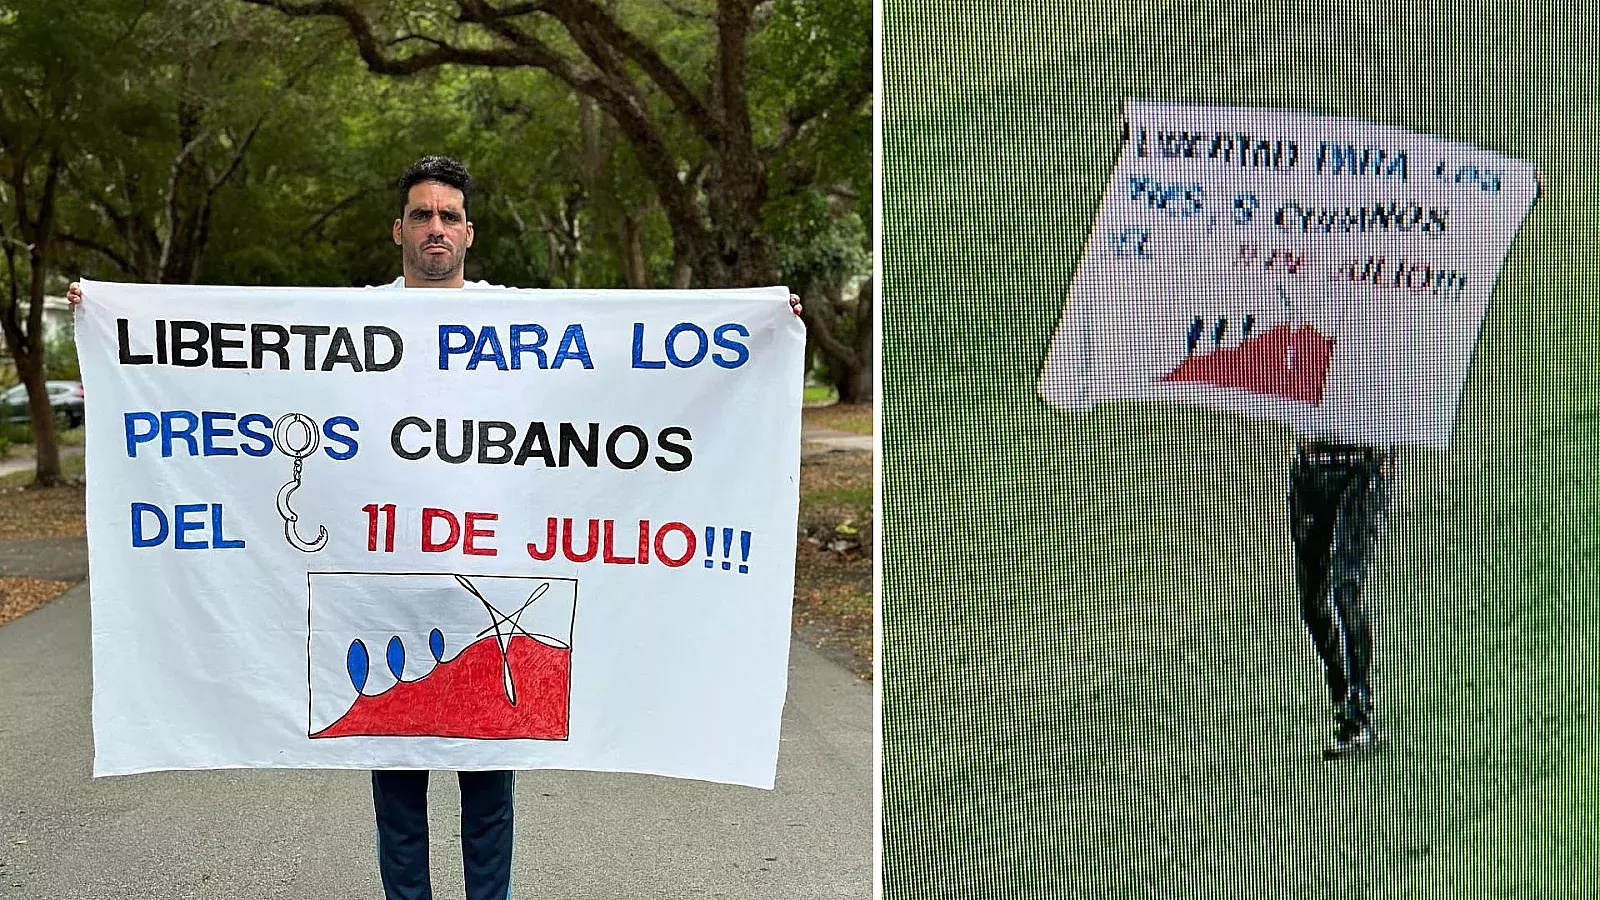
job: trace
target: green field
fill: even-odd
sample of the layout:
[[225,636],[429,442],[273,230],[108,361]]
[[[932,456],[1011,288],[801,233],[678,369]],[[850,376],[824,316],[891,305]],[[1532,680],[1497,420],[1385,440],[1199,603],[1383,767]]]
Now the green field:
[[[884,10],[884,866],[887,898],[1600,898],[1600,284],[1600,115],[1595,107],[1599,22],[1534,3],[1245,3],[963,4],[887,0]],[[1372,119],[1494,149],[1538,164],[1548,185],[1510,252],[1481,334],[1449,451],[1403,450],[1390,526],[1369,581],[1378,637],[1374,682],[1388,748],[1370,758],[1322,762],[1328,716],[1316,657],[1297,615],[1285,511],[1288,429],[1187,407],[1122,404],[1071,415],[1048,408],[1033,392],[1040,365],[1117,151],[1123,98],[1295,108]]]

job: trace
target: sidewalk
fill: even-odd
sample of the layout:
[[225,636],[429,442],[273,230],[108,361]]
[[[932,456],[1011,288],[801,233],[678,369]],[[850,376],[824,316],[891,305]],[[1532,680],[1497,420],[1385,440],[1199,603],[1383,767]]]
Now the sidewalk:
[[0,477],[22,471],[31,470],[35,465],[35,460],[31,453],[25,454],[13,454],[0,459]]
[[[20,450],[0,459],[0,477],[19,472],[32,470],[35,466],[35,458],[33,454],[31,445],[23,445],[27,447],[25,452]],[[60,447],[59,452],[62,457],[83,455],[84,448],[80,446]]]
[[870,451],[874,449],[872,436],[821,428],[812,428],[802,430],[802,455],[838,451]]
[[[39,900],[123,898],[277,898],[307,900],[381,896],[374,857],[370,782],[365,772],[252,770],[164,773],[91,780],[89,586],[80,584],[58,600],[0,629],[0,823],[0,897]],[[775,792],[647,776],[555,771],[526,772],[520,775],[513,897],[614,898],[728,898],[732,900],[799,900],[872,897],[872,704],[870,687],[796,640],[793,647]],[[434,886],[440,899],[462,897],[458,793],[452,776],[435,776],[431,785]],[[37,556],[42,547],[17,547],[15,557]],[[82,570],[85,558],[52,568]]]

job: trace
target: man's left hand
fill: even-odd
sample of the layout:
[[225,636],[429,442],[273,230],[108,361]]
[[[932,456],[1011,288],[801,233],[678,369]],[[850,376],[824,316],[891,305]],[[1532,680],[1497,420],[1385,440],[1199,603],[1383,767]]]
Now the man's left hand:
[[791,294],[789,298],[789,302],[793,313],[796,317],[801,317],[802,305],[800,298],[796,295]]

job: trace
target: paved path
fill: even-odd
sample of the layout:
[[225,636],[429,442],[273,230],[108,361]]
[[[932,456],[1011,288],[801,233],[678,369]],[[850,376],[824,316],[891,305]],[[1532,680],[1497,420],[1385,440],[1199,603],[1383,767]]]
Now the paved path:
[[852,451],[870,451],[874,449],[872,436],[821,428],[803,429],[802,436],[802,445],[804,454],[841,450]]
[[[80,584],[60,599],[0,629],[0,899],[57,900],[120,898],[287,898],[310,900],[381,897],[374,858],[370,780],[362,772],[254,770],[170,773],[91,780],[88,586]],[[514,898],[709,898],[793,900],[871,897],[871,691],[839,666],[795,642],[775,792],[653,777],[574,772],[529,772],[519,776]],[[453,777],[435,775],[432,785],[434,885],[439,900],[462,897],[457,796]]]
[[[27,445],[27,449],[21,452],[17,452],[0,459],[0,477],[22,471],[32,471],[36,465],[31,444]],[[58,448],[60,457],[79,456],[83,455],[83,448],[78,446]]]

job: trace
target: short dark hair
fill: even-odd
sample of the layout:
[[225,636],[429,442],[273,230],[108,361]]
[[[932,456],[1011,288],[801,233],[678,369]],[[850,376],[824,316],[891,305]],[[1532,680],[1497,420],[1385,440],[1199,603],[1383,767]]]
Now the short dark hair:
[[418,160],[409,166],[401,176],[397,183],[400,215],[404,216],[410,189],[416,184],[428,181],[437,182],[458,189],[463,195],[463,213],[467,214],[472,178],[463,164],[453,157],[430,155]]

